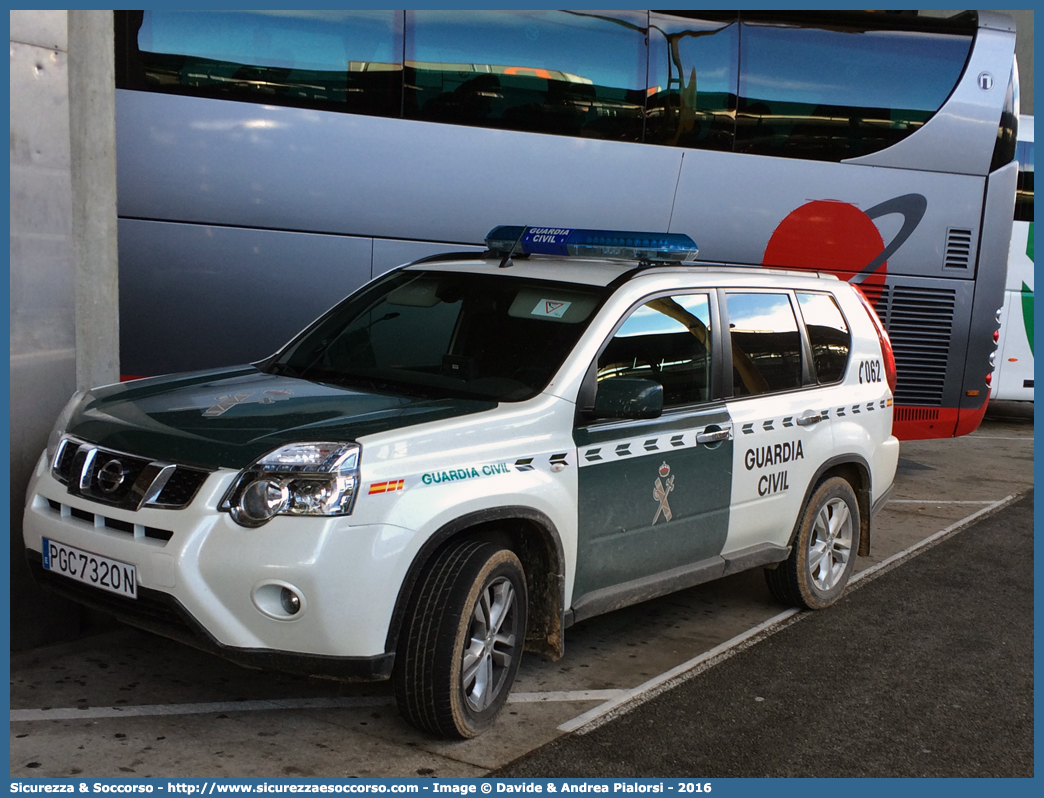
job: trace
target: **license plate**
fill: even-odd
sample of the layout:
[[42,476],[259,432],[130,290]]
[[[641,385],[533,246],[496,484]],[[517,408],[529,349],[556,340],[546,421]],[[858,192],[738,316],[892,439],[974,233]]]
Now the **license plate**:
[[43,538],[43,565],[44,569],[56,572],[85,583],[126,597],[137,598],[137,575],[135,566],[95,554],[51,540]]

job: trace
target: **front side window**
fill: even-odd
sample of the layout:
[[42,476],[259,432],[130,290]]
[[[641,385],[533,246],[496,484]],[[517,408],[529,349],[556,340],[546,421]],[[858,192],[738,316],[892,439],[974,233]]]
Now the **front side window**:
[[729,293],[727,300],[727,306],[733,362],[733,394],[738,397],[764,394],[795,389],[802,386],[802,344],[793,308],[787,294],[761,293]]
[[706,401],[710,398],[710,375],[711,327],[708,295],[698,294],[652,299],[633,311],[604,349],[597,361],[597,378],[599,382],[619,377],[649,379],[662,385],[664,407],[688,405]]
[[641,142],[643,123],[647,65],[646,14],[637,12],[555,11],[409,11],[406,20],[404,116],[428,121],[632,142]]
[[277,356],[269,368],[275,372],[313,381],[435,397],[466,397],[511,401],[530,398],[543,389],[570,353],[604,298],[604,289],[495,275],[410,270],[397,272],[341,304],[306,331]]
[[810,342],[814,368],[817,380],[820,384],[833,383],[841,380],[847,367],[851,343],[851,336],[846,322],[833,297],[828,294],[798,292],[797,298]]

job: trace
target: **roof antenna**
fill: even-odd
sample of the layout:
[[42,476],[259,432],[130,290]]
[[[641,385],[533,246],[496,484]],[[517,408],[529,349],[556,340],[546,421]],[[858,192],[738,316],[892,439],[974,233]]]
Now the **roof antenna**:
[[528,226],[523,226],[522,231],[509,251],[504,256],[499,265],[499,268],[508,268],[514,265],[511,257],[516,251],[522,239],[528,230]]

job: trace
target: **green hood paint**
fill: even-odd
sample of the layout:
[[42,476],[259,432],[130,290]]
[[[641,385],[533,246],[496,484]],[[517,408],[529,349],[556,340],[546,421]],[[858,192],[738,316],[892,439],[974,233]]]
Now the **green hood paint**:
[[264,454],[286,443],[313,441],[349,441],[375,433],[496,408],[493,401],[450,399],[429,399],[369,392],[263,373],[251,366],[151,378],[97,389],[89,393],[75,411],[67,428],[68,434],[108,448],[158,460],[210,468],[244,468]]

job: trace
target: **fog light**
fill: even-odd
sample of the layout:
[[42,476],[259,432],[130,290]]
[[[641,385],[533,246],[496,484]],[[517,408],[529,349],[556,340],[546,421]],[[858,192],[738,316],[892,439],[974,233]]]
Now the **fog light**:
[[294,584],[280,580],[262,582],[255,585],[251,592],[251,596],[254,606],[264,615],[273,620],[284,622],[295,622],[305,616],[308,611],[308,602],[304,592]]
[[294,615],[300,610],[301,604],[300,598],[296,593],[285,587],[281,589],[280,599],[281,604],[285,612],[290,615]]

